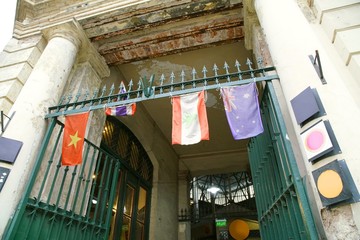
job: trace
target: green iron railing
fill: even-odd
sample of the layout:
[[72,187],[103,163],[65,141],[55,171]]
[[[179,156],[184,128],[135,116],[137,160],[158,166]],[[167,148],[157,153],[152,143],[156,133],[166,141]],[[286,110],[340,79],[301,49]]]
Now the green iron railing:
[[181,71],[180,78],[176,82],[175,75],[172,71],[168,79],[162,74],[159,80],[155,82],[155,77],[153,74],[147,82],[146,77],[140,79],[137,89],[134,89],[134,82],[131,80],[128,86],[128,90],[125,92],[114,93],[115,89],[114,85],[111,86],[108,95],[105,85],[100,92],[96,89],[92,94],[91,98],[89,98],[90,93],[86,91],[83,95],[80,91],[76,96],[69,95],[62,97],[58,105],[49,108],[49,113],[44,117],[49,118],[66,114],[70,114],[83,112],[137,102],[168,97],[195,92],[203,90],[218,89],[222,87],[245,84],[252,82],[257,82],[278,79],[277,74],[264,74],[273,72],[276,68],[272,67],[262,67],[262,59],[257,60],[258,69],[253,69],[252,62],[248,59],[246,63],[248,70],[241,70],[241,64],[236,60],[235,65],[236,71],[230,73],[230,66],[225,62],[223,69],[224,74],[218,74],[221,72],[215,63],[212,69],[213,73],[212,76],[208,76],[208,69],[204,66],[201,72],[203,76],[198,79],[196,69],[192,70],[190,79],[187,79],[185,71]]
[[249,144],[249,157],[255,193],[255,197],[260,225],[260,231],[262,239],[318,239],[317,233],[307,197],[291,147],[290,142],[287,136],[285,124],[281,114],[280,108],[271,82],[267,82],[266,86],[261,104],[261,108],[264,125],[264,133],[256,137],[252,138]]
[[84,145],[83,160],[82,165],[71,166],[61,166],[60,148],[63,125],[53,117],[50,124],[35,166],[27,190],[7,231],[4,239],[87,239],[107,239],[109,233],[113,202],[114,202],[120,164],[119,160],[115,158],[86,140]]

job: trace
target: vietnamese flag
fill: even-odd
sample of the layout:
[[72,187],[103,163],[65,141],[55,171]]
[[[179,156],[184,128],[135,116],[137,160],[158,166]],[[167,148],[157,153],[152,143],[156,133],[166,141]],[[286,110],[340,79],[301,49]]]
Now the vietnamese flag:
[[63,139],[62,152],[62,166],[73,166],[79,164],[81,164],[82,160],[82,155],[84,142],[85,134],[89,113],[89,112],[84,113],[65,116],[65,123]]
[[172,121],[172,144],[176,144],[187,145],[198,143],[202,140],[209,140],[209,131],[207,117],[206,107],[204,97],[204,91],[195,93],[172,97],[173,112]]

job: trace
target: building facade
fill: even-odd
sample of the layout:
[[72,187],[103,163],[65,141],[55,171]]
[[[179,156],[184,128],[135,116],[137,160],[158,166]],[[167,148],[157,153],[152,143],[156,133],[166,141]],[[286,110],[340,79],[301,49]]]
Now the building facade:
[[[245,171],[249,173],[254,188],[261,239],[360,239],[360,210],[358,189],[360,185],[360,151],[356,140],[360,133],[357,124],[360,120],[360,26],[360,2],[355,0],[341,1],[310,0],[306,1],[229,0],[171,1],[147,0],[108,1],[18,0],[13,36],[0,54],[0,92],[1,128],[0,165],[3,176],[0,190],[0,236],[4,239],[97,238],[106,239],[195,239],[191,219],[179,221],[179,210],[191,207],[196,197],[190,194],[190,180],[201,176]],[[235,141],[231,135],[219,93],[221,87],[246,84],[256,80],[265,133],[250,139]],[[206,102],[211,140],[188,146],[171,144],[172,96],[200,90],[208,92]],[[77,167],[60,166],[61,144],[65,115],[90,111],[82,164]],[[105,115],[104,108],[134,102],[138,105],[134,116],[112,117]],[[120,94],[118,87],[122,81],[130,95]],[[205,239],[212,239],[218,232],[210,229]],[[235,232],[228,229],[232,238]]]

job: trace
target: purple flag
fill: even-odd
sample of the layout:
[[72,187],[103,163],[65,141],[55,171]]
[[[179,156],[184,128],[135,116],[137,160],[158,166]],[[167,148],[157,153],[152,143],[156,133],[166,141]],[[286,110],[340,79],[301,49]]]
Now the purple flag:
[[256,84],[255,82],[244,85],[229,87],[221,88],[221,92],[224,104],[226,114],[231,131],[235,140],[245,139],[256,136],[263,132],[263,127],[261,119],[259,106],[257,94]]
[[[136,110],[136,103],[132,103],[128,104],[114,107],[107,107],[105,111],[106,115],[117,116],[130,116],[135,114]],[[122,80],[119,87],[119,93],[117,94],[127,93],[126,88]],[[118,101],[127,99],[126,95],[125,97],[119,98],[116,100]]]
[[114,107],[112,107],[106,108],[106,112],[105,110],[106,115],[117,116],[130,116],[135,114],[136,110],[136,103],[132,103],[130,104]]

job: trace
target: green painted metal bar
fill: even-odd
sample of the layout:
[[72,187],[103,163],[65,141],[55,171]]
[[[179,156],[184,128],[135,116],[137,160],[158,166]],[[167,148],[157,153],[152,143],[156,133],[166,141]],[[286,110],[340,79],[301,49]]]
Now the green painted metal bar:
[[318,237],[311,211],[307,196],[302,181],[292,149],[291,144],[286,135],[287,134],[284,130],[286,129],[284,120],[283,120],[281,112],[280,107],[275,98],[276,94],[273,86],[271,82],[267,82],[267,86],[269,90],[272,101],[274,104],[274,108],[276,112],[277,121],[280,126],[280,132],[281,138],[285,140],[284,143],[285,150],[288,156],[287,156],[294,180],[294,185],[301,203],[302,205],[301,211],[302,211],[306,225],[307,235],[312,239],[318,239]]
[[[103,109],[106,107],[110,107],[117,106],[121,104],[125,104],[149,100],[162,98],[191,93],[197,92],[202,90],[206,90],[217,89],[221,87],[225,87],[237,85],[247,84],[253,82],[257,82],[268,81],[278,79],[278,75],[273,75],[269,76],[261,77],[256,77],[252,79],[245,79],[211,85],[204,86],[164,93],[154,94],[149,97],[141,96],[143,90],[136,90],[131,92],[112,95],[73,103],[64,104],[49,108],[49,112],[44,118],[49,118],[63,115],[68,114],[72,114],[90,111],[92,110]],[[184,83],[179,82],[167,85],[157,86],[153,86],[154,92],[159,91],[162,89],[179,86]],[[202,83],[206,80],[207,81],[215,81],[216,77],[208,77],[210,78],[198,79],[186,82],[186,84],[190,85],[194,82]],[[118,101],[117,99],[122,99],[126,97],[132,95],[139,95],[139,97],[123,100]],[[218,77],[222,78],[226,78],[228,76],[236,76],[239,73],[220,76]],[[67,110],[70,104],[74,108],[71,110]],[[267,69],[267,71],[272,71],[275,69],[272,67]],[[74,109],[78,106],[83,106],[78,109]],[[95,103],[99,103],[96,106]],[[91,105],[89,106],[84,106],[86,105]]]
[[[87,191],[88,193],[89,184],[92,178],[92,176],[93,166],[95,161],[95,157],[98,151],[97,148],[95,148],[93,147],[93,153],[91,157],[90,167],[89,168],[87,173],[87,177],[85,181],[84,192],[83,197],[82,195],[81,205],[79,211],[79,215],[82,216],[84,215],[83,211],[84,211],[86,196]],[[80,228],[82,221],[78,221],[77,227],[76,227],[74,239],[77,239],[81,229]],[[90,146],[92,146],[89,142],[86,141],[88,148],[86,152],[86,159],[85,157],[86,161],[88,157],[88,153],[90,150]],[[73,200],[75,201],[79,198],[77,197]],[[79,182],[79,189],[81,184]],[[89,205],[89,200],[88,203]]]
[[[89,186],[90,180],[91,182],[92,176],[93,166],[96,160],[95,158],[98,150],[94,151],[94,153],[92,155],[90,166],[88,171],[87,178],[85,186],[84,192],[87,192]],[[84,194],[82,200],[80,210],[80,215],[83,215],[84,205],[85,207],[86,194]]]
[[40,148],[41,149],[35,161],[35,164],[30,175],[31,176],[25,189],[25,193],[20,202],[18,205],[18,207],[15,212],[14,216],[9,226],[5,229],[3,239],[4,237],[4,240],[14,239],[18,228],[20,223],[20,219],[23,215],[25,212],[26,204],[36,180],[37,172],[38,174],[42,161],[42,160],[45,154],[46,148],[50,140],[51,134],[56,124],[56,119],[54,118],[50,120],[50,123],[47,130],[45,134],[45,138]]
[[[75,212],[76,204],[78,200],[79,196],[80,188],[81,188],[81,184],[84,180],[84,175],[85,167],[87,164],[88,156],[90,149],[90,145],[85,143],[84,152],[85,154],[83,160],[83,162],[81,166],[80,173],[78,178],[77,185],[75,192],[75,196],[73,200],[72,207],[72,212]],[[84,191],[84,195],[86,195],[85,193]],[[80,214],[81,216],[81,211]]]
[[[108,160],[110,161],[109,166],[107,170],[107,176],[103,193],[101,193],[101,196],[103,204],[102,204],[100,212],[100,223],[104,223],[106,222],[106,218],[104,222],[103,220],[106,206],[108,203],[108,208],[112,209],[112,204],[110,207],[110,203],[108,201],[108,197],[109,197],[108,193],[109,193],[110,184],[111,174],[113,170],[113,166],[114,160],[112,159]],[[108,155],[107,157],[109,157]]]
[[105,236],[109,236],[110,228],[112,213],[112,206],[113,206],[116,195],[116,191],[117,183],[119,175],[120,163],[119,161],[116,161],[115,166],[113,173],[113,177],[111,185],[110,195],[109,199],[108,208],[107,214],[105,222],[106,229]]
[[[55,205],[56,209],[60,209],[59,205],[61,197],[61,196],[64,186],[67,174],[69,170],[69,168],[67,165],[64,170],[64,174],[62,178],[58,195]],[[61,218],[61,219],[57,235],[56,234],[56,239],[60,239],[61,233],[61,231],[63,227],[65,219],[65,218],[64,214]],[[69,197],[68,195],[67,197]]]
[[[98,188],[98,192],[97,197],[98,195],[97,203],[95,209],[94,217],[93,217],[95,222],[97,218],[100,210],[100,217],[101,217],[103,207],[106,205],[106,201],[107,200],[103,199],[104,194],[103,191],[105,191],[105,186],[104,182],[106,182],[105,178],[106,176],[106,175],[102,173],[101,176],[100,183]],[[103,170],[104,169],[107,169],[107,167],[109,160],[107,154],[105,157]],[[100,225],[101,223],[101,218],[98,219]]]
[[[97,160],[96,164],[96,168],[94,172],[95,176],[98,174],[100,166],[100,160],[102,156],[103,153],[101,151],[100,153]],[[97,185],[95,180],[93,180],[91,190],[90,197],[89,195],[89,200],[93,199],[94,197],[95,189]],[[89,214],[90,214],[91,205],[91,201],[90,203],[89,201],[86,215],[86,222],[89,222],[90,218]]]
[[68,205],[70,200],[71,195],[72,195],[70,190],[73,188],[73,184],[74,184],[77,172],[78,165],[76,165],[73,169],[73,171],[71,175],[72,175],[71,177],[70,184],[68,188],[69,189],[68,194],[65,195],[67,195],[64,207],[65,211],[66,210],[68,209]]

